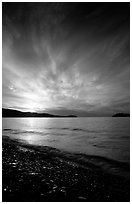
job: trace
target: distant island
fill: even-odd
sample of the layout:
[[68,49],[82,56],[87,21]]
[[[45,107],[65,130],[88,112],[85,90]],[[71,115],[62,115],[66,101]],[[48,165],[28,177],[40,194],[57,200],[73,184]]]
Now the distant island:
[[2,108],[2,117],[78,117],[74,115],[68,115],[64,116],[60,115],[54,115],[46,113],[42,113],[28,112],[23,112],[11,109],[6,109]]
[[130,114],[126,113],[117,113],[112,116],[113,117],[130,117]]

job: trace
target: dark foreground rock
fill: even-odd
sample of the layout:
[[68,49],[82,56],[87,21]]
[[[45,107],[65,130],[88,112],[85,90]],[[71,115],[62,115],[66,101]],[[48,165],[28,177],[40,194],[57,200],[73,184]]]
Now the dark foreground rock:
[[[130,201],[130,185],[129,176],[124,176],[124,177],[119,174],[116,175],[112,173],[105,172],[99,167],[91,163],[87,164],[82,162],[81,158],[76,160],[72,155],[66,156],[59,151],[52,148],[47,147],[43,147],[43,151],[31,147],[17,142],[14,142],[8,139],[4,138],[2,148],[3,171],[2,176],[2,189],[3,187],[2,200],[4,202],[41,202],[52,201],[50,202],[59,201],[65,202],[69,201],[82,202],[88,201],[95,202],[109,202],[107,201],[115,202],[119,202],[123,201],[126,202]],[[125,171],[128,171],[127,167]]]

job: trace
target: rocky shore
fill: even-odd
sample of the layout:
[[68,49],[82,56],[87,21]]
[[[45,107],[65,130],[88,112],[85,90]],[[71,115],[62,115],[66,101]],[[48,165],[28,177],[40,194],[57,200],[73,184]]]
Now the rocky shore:
[[119,163],[115,164],[115,162],[109,164],[109,162],[104,160],[99,160],[95,157],[86,157],[82,155],[72,154],[60,151],[56,149],[48,147],[36,147],[28,145],[11,140],[7,137],[3,137],[2,152],[2,169],[3,167],[2,176],[2,202],[44,202],[48,201],[53,202],[61,201],[62,202],[84,202],[88,201],[95,202],[109,202],[107,201],[116,202],[130,202],[130,187],[129,170],[129,166]]

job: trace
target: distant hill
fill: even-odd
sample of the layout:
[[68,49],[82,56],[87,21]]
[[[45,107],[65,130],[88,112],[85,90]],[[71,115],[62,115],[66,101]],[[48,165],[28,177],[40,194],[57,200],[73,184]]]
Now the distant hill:
[[115,114],[111,117],[130,117],[130,114],[126,113],[118,113],[116,114]]
[[24,112],[19,111],[11,109],[6,109],[2,108],[2,117],[78,117],[74,115],[60,116],[62,115],[54,115],[46,113],[38,113]]

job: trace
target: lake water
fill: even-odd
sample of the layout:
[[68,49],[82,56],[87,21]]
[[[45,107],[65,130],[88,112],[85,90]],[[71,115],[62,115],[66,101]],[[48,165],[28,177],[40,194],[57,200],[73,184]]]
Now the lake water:
[[100,118],[88,118],[3,118],[2,121],[3,136],[7,136],[18,141],[34,145],[49,146],[57,148],[61,150],[77,153],[83,153],[89,155],[94,155],[101,156],[112,159],[129,163],[130,157],[130,118],[114,118],[110,117]]

